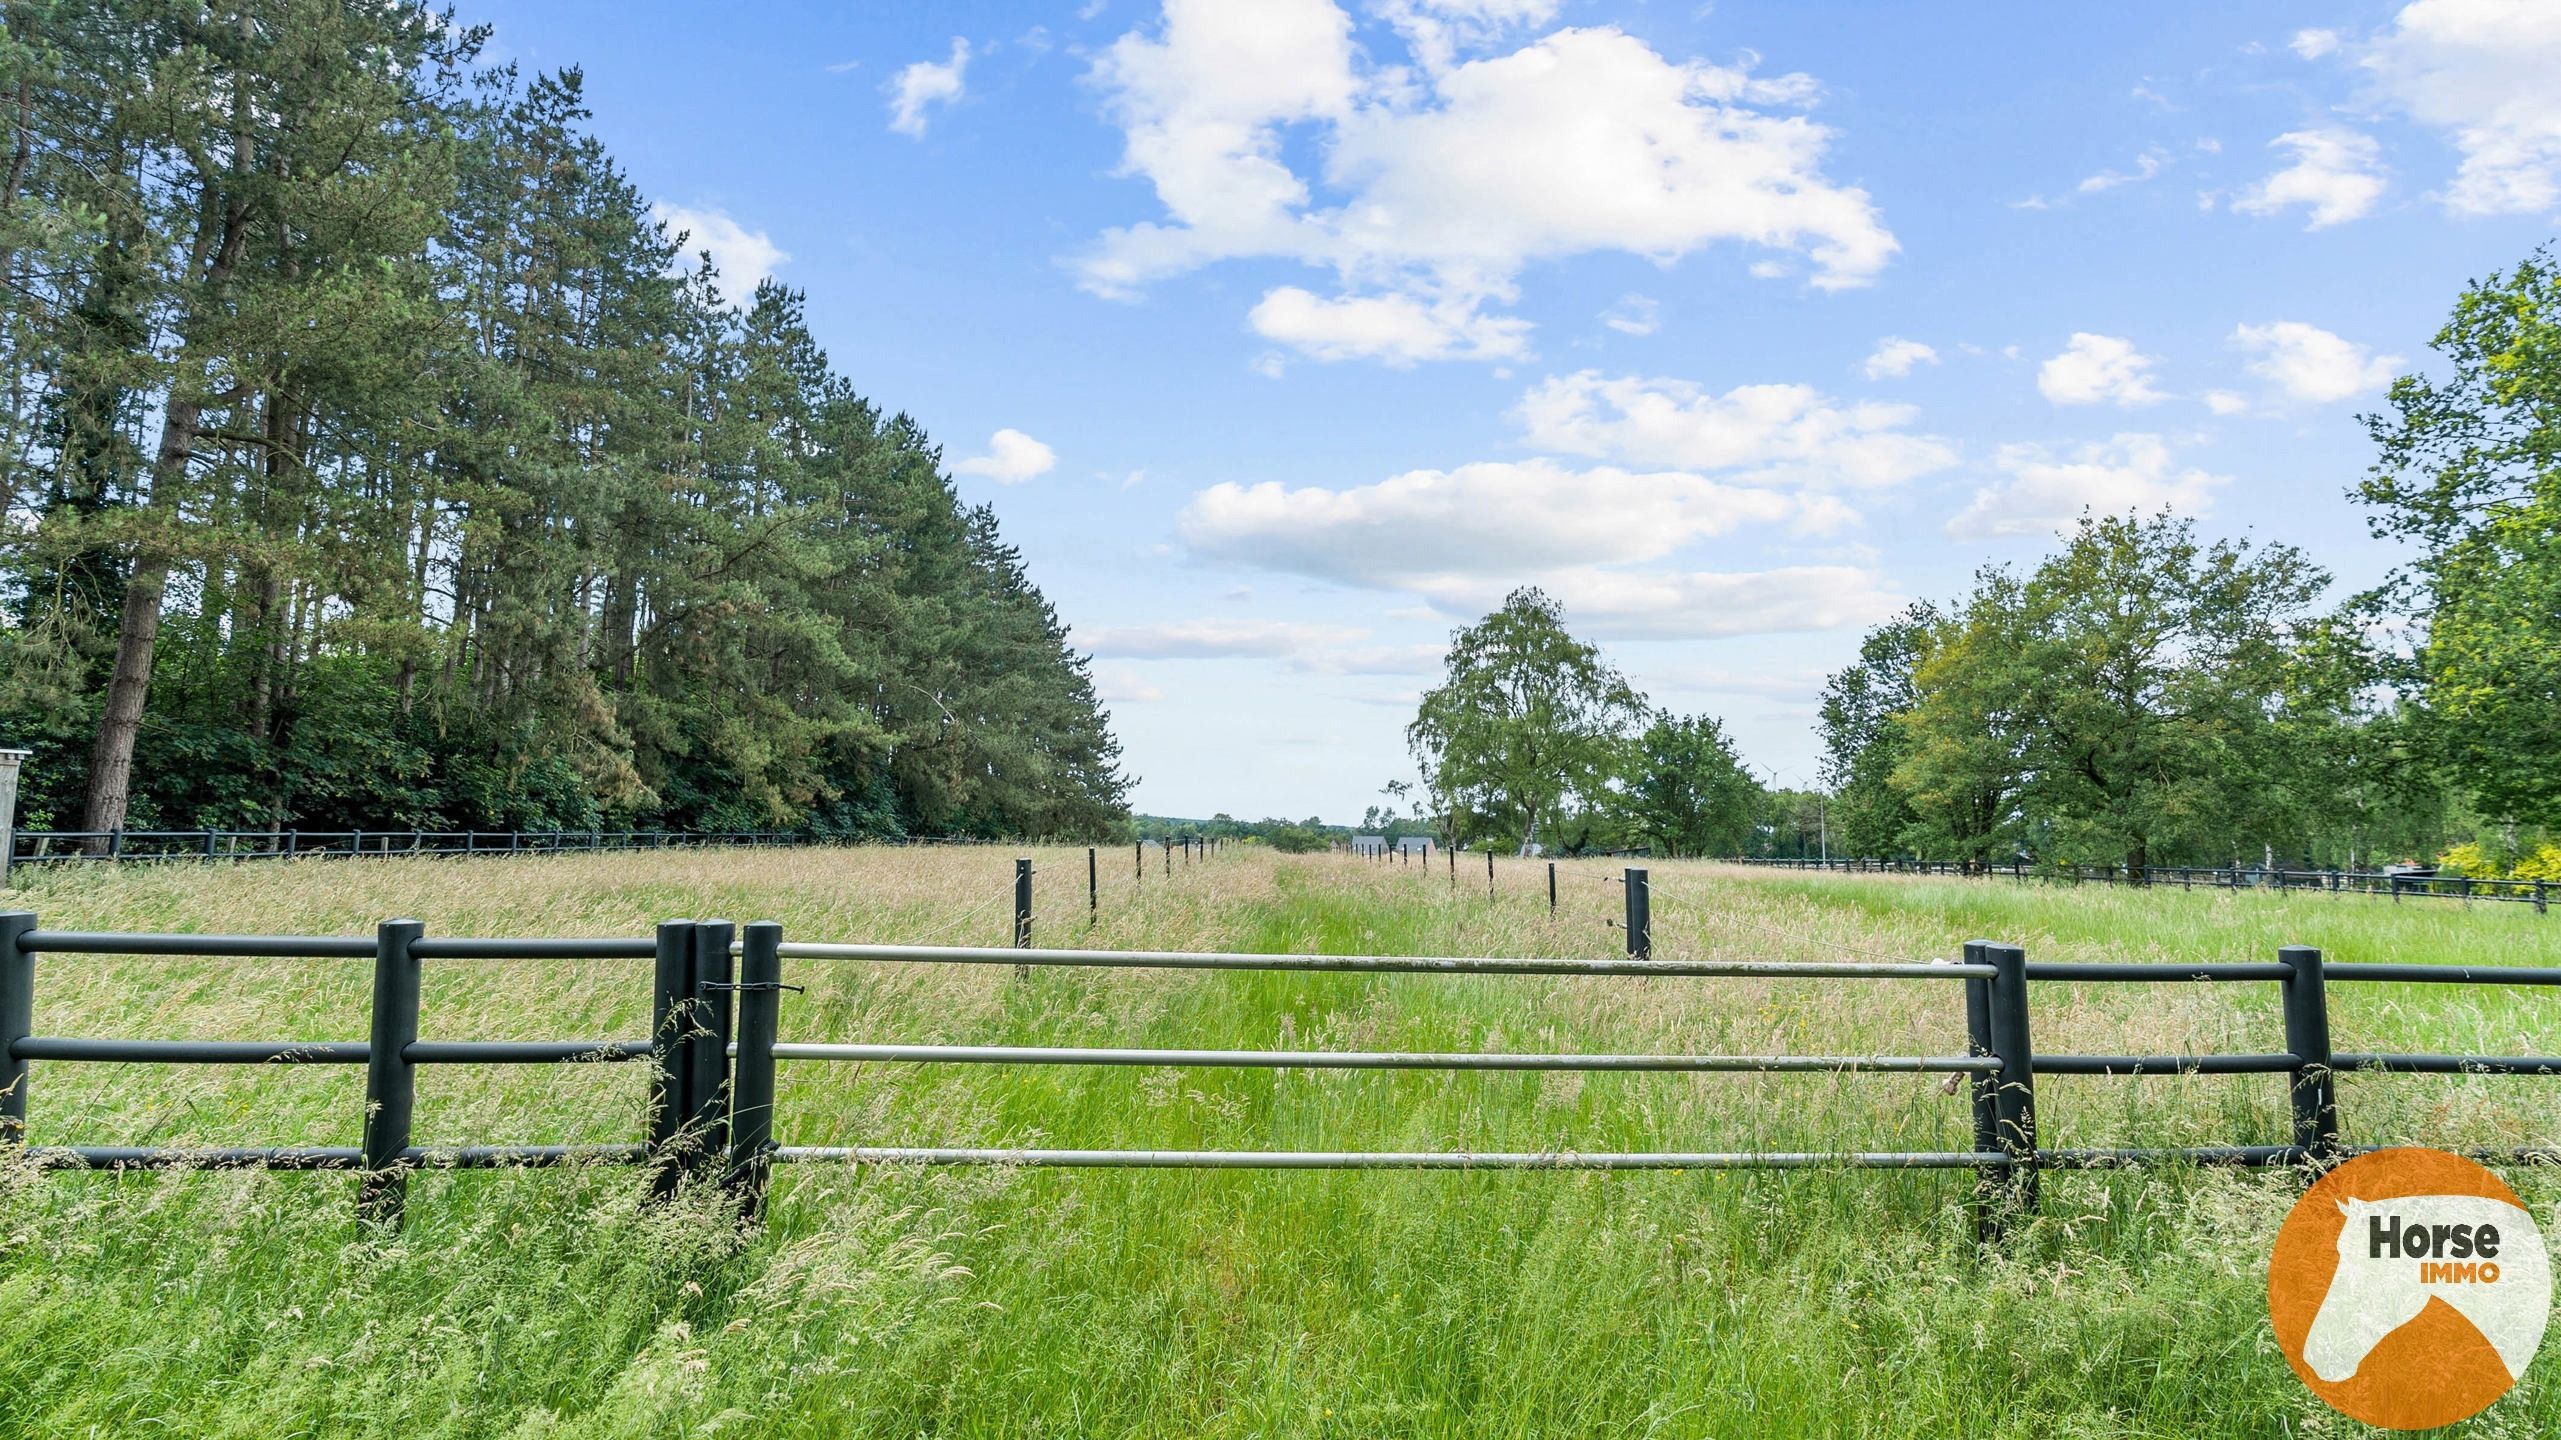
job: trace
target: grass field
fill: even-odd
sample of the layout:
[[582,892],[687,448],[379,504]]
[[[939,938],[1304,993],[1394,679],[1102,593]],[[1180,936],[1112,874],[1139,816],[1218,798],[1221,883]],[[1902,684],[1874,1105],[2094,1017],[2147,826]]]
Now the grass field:
[[[2048,1177],[2043,1217],[1998,1256],[1973,1246],[1956,1173],[1249,1173],[805,1168],[778,1177],[769,1226],[741,1239],[706,1196],[645,1208],[626,1170],[421,1176],[396,1241],[358,1234],[345,1175],[51,1175],[0,1162],[0,1434],[36,1436],[1118,1436],[2264,1436],[2359,1434],[2301,1390],[2265,1325],[2264,1256],[2298,1182],[2287,1176],[2172,1171]],[[1363,1149],[1969,1149],[1968,1102],[1927,1075],[1518,1075],[784,1064],[777,1113],[782,1142]],[[1962,999],[1953,983],[1195,974],[789,962],[785,1039],[1323,1048],[1948,1054],[1963,1050]],[[672,915],[780,920],[790,938],[1005,943],[1012,863],[996,850],[881,850],[112,869],[31,875],[12,899],[50,927],[348,933],[414,915],[434,934],[636,934]],[[2025,944],[2032,958],[2263,959],[2296,942],[2341,959],[2561,965],[2561,923],[2524,908],[1765,873],[1657,862],[1653,913],[1659,957],[1929,959],[1977,937]],[[1506,861],[1495,899],[1474,874],[1234,852],[1132,885],[1127,851],[1106,852],[1101,916],[1086,926],[1083,850],[1040,853],[1039,939],[1116,947],[1536,955],[1614,954],[1612,867],[1570,865],[1553,922],[1539,865]],[[42,962],[38,1032],[171,1038],[362,1039],[368,971],[362,962],[61,958]],[[355,1144],[362,1122],[356,1068],[36,1066],[31,1127],[37,1143]],[[428,1038],[611,1039],[648,1031],[646,963],[433,963],[422,1028]],[[416,1122],[420,1144],[635,1139],[642,1066],[427,1070]],[[2287,1131],[2281,1078],[2041,1079],[2047,1144],[2278,1143]],[[2039,1049],[2141,1052],[2283,1049],[2274,986],[2036,987]],[[2355,1076],[2341,1082],[2351,1141],[2561,1144],[2550,1080]],[[2358,985],[2331,992],[2340,1048],[2552,1053],[2551,999],[2532,991]],[[2523,1437],[2561,1432],[2550,1358],[2464,1434]],[[2511,1170],[2518,1191],[2548,1215],[2561,1179]]]

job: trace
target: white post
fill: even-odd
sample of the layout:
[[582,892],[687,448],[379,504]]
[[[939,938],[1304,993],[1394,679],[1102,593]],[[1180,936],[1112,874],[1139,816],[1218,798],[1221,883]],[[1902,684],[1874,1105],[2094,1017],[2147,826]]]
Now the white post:
[[14,846],[14,814],[20,765],[32,752],[24,750],[0,749],[0,890],[8,886]]

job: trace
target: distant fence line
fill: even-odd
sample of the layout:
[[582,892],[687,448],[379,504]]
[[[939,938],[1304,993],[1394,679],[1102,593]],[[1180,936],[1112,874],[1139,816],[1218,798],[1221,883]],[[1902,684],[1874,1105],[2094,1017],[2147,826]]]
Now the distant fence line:
[[85,831],[17,830],[10,843],[14,865],[73,864],[107,861],[229,860],[372,857],[471,857],[522,854],[592,853],[641,850],[756,847],[787,848],[871,845],[904,846],[997,846],[1021,842],[1002,837],[829,835],[795,831],[560,830],[524,831],[377,829],[343,831],[201,829]]
[[[255,1168],[359,1172],[358,1214],[370,1224],[397,1226],[412,1172],[588,1163],[647,1166],[653,1195],[698,1182],[727,1186],[748,1218],[759,1216],[773,1165],[790,1163],[1290,1170],[1938,1169],[1971,1171],[1977,1235],[1988,1243],[2037,1206],[2040,1172],[2160,1163],[2320,1167],[2365,1148],[2340,1143],[2339,1072],[2508,1075],[2561,1074],[2561,1058],[2346,1051],[2334,1047],[2327,1004],[2333,982],[2561,986],[2561,969],[2326,962],[2318,949],[2284,946],[2273,962],[2030,962],[2022,946],[1968,941],[1958,962],[1681,960],[1652,955],[1642,871],[1632,871],[1624,958],[1339,955],[1033,948],[1027,860],[1017,860],[1012,947],[786,941],[779,923],[667,920],[651,936],[601,939],[431,938],[417,920],[384,921],[370,938],[45,931],[31,912],[0,913],[0,1141],[41,1167],[87,1169]],[[1541,1151],[1179,1150],[953,1145],[794,1145],[776,1139],[776,1067],[780,1062],[1546,1072],[1941,1073],[1968,1077],[1972,1135],[1966,1150]],[[1817,978],[1961,984],[1966,1042],[1962,1055],[1757,1055],[1225,1050],[966,1045],[783,1038],[786,963],[866,963],[1076,968],[1438,976],[1725,977],[1777,982]],[[33,1066],[52,1063],[347,1064],[366,1068],[362,1140],[358,1146],[186,1148],[34,1143],[27,1126]],[[37,957],[49,955],[339,958],[373,964],[367,1040],[206,1041],[76,1038],[37,1029]],[[424,1065],[640,1062],[652,1067],[638,1142],[600,1145],[413,1144],[417,1068]],[[652,1027],[648,1037],[532,1041],[419,1040],[425,965],[503,959],[651,961]],[[2122,1076],[2286,1075],[2292,1132],[2284,1144],[2049,1149],[2038,1142],[2036,1076]],[[2033,983],[2277,983],[2284,1028],[2283,1048],[2236,1054],[2042,1054],[2033,1043]],[[2514,1161],[2561,1161],[2561,1151],[2537,1147],[2474,1153]],[[1100,852],[1088,852],[1089,903]]]
[[2020,860],[2003,865],[1881,858],[1834,858],[1731,857],[1725,864],[1843,873],[1902,874],[2167,887],[2370,895],[2392,898],[2441,898],[2530,904],[2538,915],[2548,913],[2549,881],[2347,870],[2292,870],[2251,866],[2197,867],[2098,865],[2041,865]]

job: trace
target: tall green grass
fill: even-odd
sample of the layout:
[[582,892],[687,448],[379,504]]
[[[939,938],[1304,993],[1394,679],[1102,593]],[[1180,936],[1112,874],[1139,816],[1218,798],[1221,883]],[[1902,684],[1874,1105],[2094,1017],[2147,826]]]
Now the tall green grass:
[[[2263,1259],[2295,1180],[2174,1170],[2048,1177],[2043,1215],[1997,1255],[1972,1244],[1961,1175],[1869,1173],[1219,1173],[806,1167],[780,1175],[768,1225],[742,1234],[707,1194],[651,1209],[619,1170],[420,1176],[396,1240],[356,1232],[348,1177],[262,1174],[76,1175],[0,1164],[0,1431],[29,1435],[2143,1436],[2356,1434],[2293,1381],[2265,1326]],[[1386,1149],[1966,1148],[1967,1102],[1930,1077],[1423,1074],[786,1064],[777,1114],[784,1142]],[[1963,1043],[1953,984],[1190,974],[791,962],[787,1038],[1241,1047],[1948,1053]],[[779,919],[793,938],[1005,940],[1011,864],[997,853],[884,851],[116,870],[41,876],[18,898],[51,926],[356,933],[403,913],[444,934],[632,934],[675,914]],[[1653,866],[1657,955],[1947,957],[1967,938],[2015,940],[2039,958],[2264,958],[2280,943],[2319,944],[2334,958],[2561,964],[2558,921],[2503,907],[1738,872]],[[1611,870],[1570,865],[1551,920],[1540,868],[1506,862],[1490,900],[1481,873],[1238,854],[1133,882],[1123,855],[1088,926],[1081,851],[1043,853],[1038,939],[1140,947],[1592,956],[1618,948]],[[62,958],[43,962],[37,1016],[45,1033],[272,1038],[361,1037],[363,964]],[[105,1143],[354,1143],[362,1116],[353,1070],[37,1066],[32,1138]],[[610,1038],[646,1030],[646,965],[443,963],[430,971],[425,1033],[474,1038]],[[637,1066],[432,1071],[420,1088],[421,1142],[629,1139],[639,1123]],[[2273,986],[2037,986],[2040,1047],[2143,1052],[2282,1048]],[[2039,1100],[2053,1144],[2279,1141],[2286,1130],[2275,1078],[2047,1080]],[[2345,1078],[2351,1139],[2516,1144],[2561,1140],[2547,1080]],[[2341,1047],[2548,1053],[2554,1033],[2539,993],[2340,985],[2332,1000]],[[2527,1436],[2561,1429],[2561,1402],[2538,1370],[2465,1434]],[[2523,1170],[2509,1178],[2547,1214],[2561,1184]]]

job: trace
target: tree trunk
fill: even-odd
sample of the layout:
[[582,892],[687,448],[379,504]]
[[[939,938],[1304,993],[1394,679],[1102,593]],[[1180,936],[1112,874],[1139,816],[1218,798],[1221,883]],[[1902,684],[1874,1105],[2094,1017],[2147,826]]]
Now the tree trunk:
[[1537,841],[1539,818],[1537,812],[1533,810],[1531,816],[1530,823],[1519,853],[1524,857],[1534,853]]

